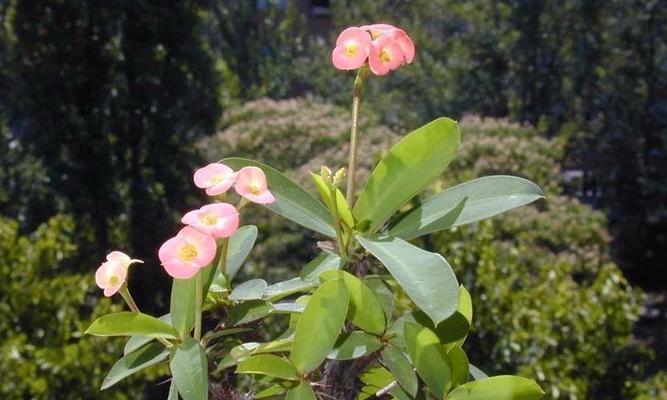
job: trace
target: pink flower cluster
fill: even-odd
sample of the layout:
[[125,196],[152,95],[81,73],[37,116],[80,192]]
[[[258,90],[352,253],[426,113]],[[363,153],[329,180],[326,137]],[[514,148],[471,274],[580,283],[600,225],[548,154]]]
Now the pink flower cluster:
[[[181,222],[187,225],[179,231],[176,236],[166,241],[160,248],[158,254],[160,260],[167,273],[176,279],[188,279],[194,276],[198,271],[211,263],[215,257],[217,248],[216,239],[229,237],[235,233],[239,226],[239,212],[232,204],[221,202],[216,202],[188,212],[182,217]],[[194,181],[196,186],[205,190],[208,195],[214,196],[222,194],[233,187],[238,194],[249,201],[260,204],[269,204],[274,202],[275,198],[269,190],[265,174],[261,169],[253,166],[245,167],[236,172],[226,165],[219,163],[212,163],[196,171],[194,175]]]
[[350,27],[344,30],[338,37],[332,56],[333,65],[339,70],[353,70],[363,67],[368,59],[369,69],[376,75],[385,75],[389,72],[397,69],[402,65],[413,61],[415,53],[414,43],[404,30],[388,24],[374,24],[357,27]]
[[[182,217],[181,222],[186,225],[173,237],[167,240],[159,249],[158,256],[167,273],[176,279],[188,279],[196,275],[198,271],[211,263],[215,257],[217,249],[216,239],[229,237],[235,233],[239,226],[239,212],[235,206],[224,202],[215,202],[188,212]],[[260,168],[251,166],[242,168],[237,172],[222,163],[212,163],[196,171],[194,175],[194,181],[196,186],[205,190],[208,195],[214,196],[223,194],[233,187],[237,193],[248,201],[260,204],[269,204],[274,202],[275,198],[268,188],[266,176]],[[105,296],[111,296],[120,290],[126,281],[128,269],[131,263],[143,261],[132,259],[122,252],[114,251],[107,256],[107,260],[98,269],[95,276],[97,285],[104,290]]]

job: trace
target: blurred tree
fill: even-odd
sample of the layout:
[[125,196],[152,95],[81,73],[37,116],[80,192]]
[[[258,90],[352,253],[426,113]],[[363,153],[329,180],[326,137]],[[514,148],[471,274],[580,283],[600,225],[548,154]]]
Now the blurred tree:
[[276,0],[238,1],[210,0],[209,36],[212,48],[220,58],[220,63],[237,79],[225,84],[235,99],[250,99],[263,96],[284,97],[292,91],[297,73],[298,58],[304,54],[307,34],[305,20],[299,10],[295,1]]
[[[214,68],[214,60],[203,41],[202,21],[205,9],[201,1],[186,1],[170,4],[148,0],[95,4],[77,1],[24,1],[16,2],[9,21],[14,39],[10,44],[11,66],[7,85],[11,95],[7,111],[10,130],[25,151],[40,160],[45,170],[48,186],[61,209],[76,215],[79,226],[93,226],[94,245],[84,256],[98,259],[114,242],[116,246],[129,238],[129,247],[134,256],[151,260],[160,241],[173,232],[176,214],[184,210],[192,193],[190,174],[198,160],[192,141],[213,130],[220,110],[217,101],[218,75]],[[145,268],[145,279],[138,279],[138,289],[148,297],[159,288],[159,268]]]

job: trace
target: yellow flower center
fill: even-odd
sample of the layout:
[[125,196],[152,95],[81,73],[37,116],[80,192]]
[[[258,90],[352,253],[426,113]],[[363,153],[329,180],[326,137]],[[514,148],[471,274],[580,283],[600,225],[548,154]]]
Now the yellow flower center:
[[215,185],[219,184],[224,181],[224,177],[220,175],[216,175],[211,178],[211,181],[214,186]]
[[118,276],[111,276],[108,281],[109,285],[114,286],[118,284],[120,280]]
[[201,217],[200,216],[200,221],[205,225],[209,226],[213,226],[217,224],[218,220],[218,218],[214,215],[210,214],[206,214]]
[[180,248],[178,252],[179,258],[183,261],[191,261],[197,257],[198,253],[196,247],[190,244],[186,244],[186,245]]
[[385,63],[390,62],[392,58],[391,53],[386,50],[383,49],[380,54],[379,59],[380,57],[381,62]]
[[262,191],[259,185],[255,184],[250,184],[252,185],[249,185],[248,189],[253,195],[257,195],[261,194]]
[[356,52],[358,45],[355,43],[347,43],[345,47],[346,54],[349,56],[354,56]]

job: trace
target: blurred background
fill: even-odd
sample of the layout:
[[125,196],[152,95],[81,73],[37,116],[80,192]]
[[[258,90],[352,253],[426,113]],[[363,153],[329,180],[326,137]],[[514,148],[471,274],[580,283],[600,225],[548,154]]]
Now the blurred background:
[[[109,249],[120,249],[147,263],[133,269],[129,285],[142,310],[160,315],[167,309],[170,283],[157,261],[156,248],[177,231],[180,214],[205,201],[190,179],[195,167],[232,155],[252,157],[284,170],[308,187],[307,173],[324,163],[333,168],[345,165],[352,74],[333,69],[329,54],[338,32],[345,26],[385,21],[405,28],[417,45],[416,62],[386,77],[369,80],[362,105],[362,169],[366,171],[401,136],[436,117],[449,116],[460,120],[463,138],[459,156],[437,184],[438,188],[487,174],[506,173],[527,177],[546,189],[547,199],[490,221],[426,237],[422,244],[445,255],[473,296],[476,322],[466,349],[472,362],[491,374],[516,373],[537,379],[551,399],[667,399],[667,46],[667,0],[388,0],[366,1],[213,0],[151,1],[0,0],[0,387],[1,399],[164,399],[163,370],[152,369],[105,392],[97,391],[105,374],[121,354],[123,341],[83,337],[81,333],[95,316],[122,308],[120,299],[105,299],[94,284],[93,273]],[[314,235],[292,224],[258,211],[243,218],[260,226],[260,241],[243,273],[275,281],[293,274],[316,253]]]

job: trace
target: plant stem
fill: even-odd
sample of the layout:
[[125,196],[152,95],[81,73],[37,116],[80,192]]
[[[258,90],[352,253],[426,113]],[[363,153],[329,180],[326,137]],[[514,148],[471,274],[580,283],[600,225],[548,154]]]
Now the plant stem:
[[[129,291],[129,290],[126,284],[124,284],[119,291],[119,292],[131,310],[136,313],[140,313],[140,311]],[[157,338],[162,344],[169,348],[172,347],[172,344],[164,338]]]
[[194,335],[194,339],[198,341],[201,339],[202,319],[203,293],[201,270],[195,276],[195,318]]
[[351,209],[354,205],[355,179],[357,164],[358,130],[359,107],[363,91],[363,81],[368,72],[367,67],[361,67],[358,71],[353,87],[352,110],[352,122],[350,140],[350,145],[348,171],[348,178],[346,195],[348,204]]

